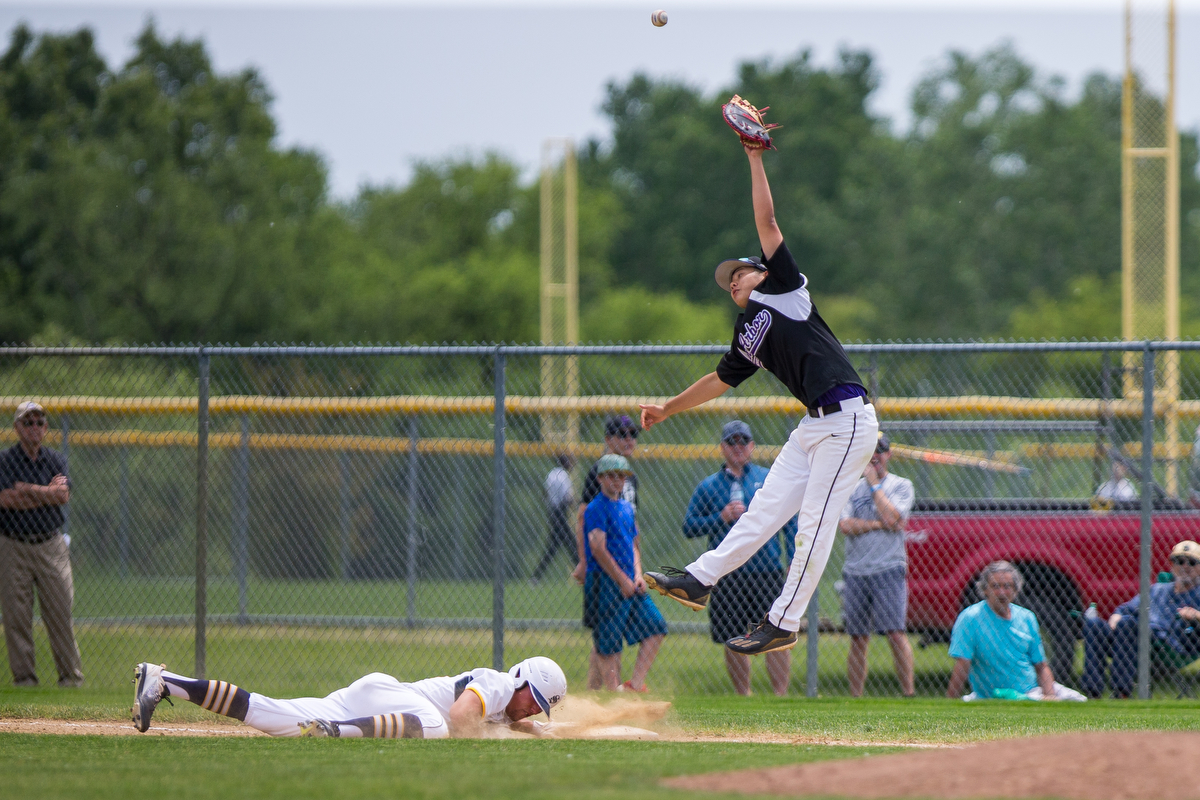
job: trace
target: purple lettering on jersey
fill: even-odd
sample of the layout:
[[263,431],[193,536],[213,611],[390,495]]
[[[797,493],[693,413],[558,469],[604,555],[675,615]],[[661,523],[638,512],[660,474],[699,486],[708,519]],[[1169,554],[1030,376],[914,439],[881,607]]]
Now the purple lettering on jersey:
[[744,357],[760,369],[764,367],[756,355],[765,339],[772,322],[771,314],[763,308],[754,318],[751,322],[746,324],[742,333],[738,335],[739,350]]

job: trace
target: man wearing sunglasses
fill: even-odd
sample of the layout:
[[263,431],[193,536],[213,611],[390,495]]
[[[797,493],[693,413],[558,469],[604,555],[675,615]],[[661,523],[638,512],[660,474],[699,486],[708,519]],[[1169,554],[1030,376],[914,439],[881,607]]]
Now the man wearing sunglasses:
[[[1182,541],[1173,548],[1170,559],[1172,582],[1151,585],[1150,610],[1150,627],[1153,663],[1177,670],[1200,657],[1200,544],[1194,541]],[[1117,607],[1108,619],[1086,619],[1083,632],[1085,656],[1082,689],[1093,698],[1101,696],[1105,688],[1105,676],[1111,658],[1110,676],[1113,697],[1119,699],[1131,697],[1137,670],[1139,594],[1129,601]]]
[[7,652],[15,686],[33,687],[38,685],[32,629],[35,588],[57,669],[59,687],[79,687],[84,682],[80,656],[72,625],[73,584],[69,551],[61,531],[65,519],[64,508],[71,495],[65,456],[42,445],[48,422],[43,406],[28,400],[17,407],[13,423],[18,442],[0,454],[0,611],[3,615]]
[[[725,463],[719,471],[700,482],[690,500],[683,525],[683,534],[689,538],[707,537],[710,551],[718,547],[764,484],[769,470],[752,462],[755,444],[750,426],[742,420],[733,420],[725,424],[721,432],[720,447]],[[797,523],[793,516],[742,566],[723,577],[713,589],[709,605],[710,634],[713,641],[723,645],[727,640],[743,634],[763,619],[783,587],[786,576],[785,566],[792,560]],[[790,680],[791,654],[787,649],[766,653],[766,666],[772,689],[777,696],[786,696]],[[726,667],[737,694],[748,697],[751,693],[751,665],[749,656],[723,648]]]

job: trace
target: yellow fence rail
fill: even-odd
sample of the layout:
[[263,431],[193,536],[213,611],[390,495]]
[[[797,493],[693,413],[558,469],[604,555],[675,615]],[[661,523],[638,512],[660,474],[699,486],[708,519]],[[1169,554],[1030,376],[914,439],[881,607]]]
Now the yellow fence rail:
[[[1011,419],[1093,419],[1104,417],[1133,419],[1142,417],[1142,400],[1050,399],[997,396],[958,396],[954,397],[882,398],[875,401],[877,412],[884,419],[908,419],[935,416],[992,416]],[[339,416],[352,414],[358,416],[433,414],[450,416],[492,414],[495,402],[491,396],[457,397],[417,395],[366,398],[215,396],[209,402],[210,415],[235,414]],[[195,414],[199,408],[196,397],[126,397],[62,396],[36,399],[52,414],[144,415]],[[638,413],[638,403],[662,402],[666,399],[613,395],[578,397],[513,396],[506,397],[505,410],[512,415]],[[719,398],[685,413],[718,416],[802,415],[806,408],[796,399],[783,396]],[[1200,420],[1200,400],[1155,404],[1156,417],[1172,412],[1183,418]],[[0,413],[11,412],[28,397],[0,397]]]

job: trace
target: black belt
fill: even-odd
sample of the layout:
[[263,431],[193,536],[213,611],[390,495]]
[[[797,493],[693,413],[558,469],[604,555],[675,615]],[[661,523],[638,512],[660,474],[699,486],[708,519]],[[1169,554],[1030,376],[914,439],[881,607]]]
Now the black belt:
[[827,416],[834,413],[838,413],[843,410],[841,402],[835,402],[828,405],[817,407],[809,407],[807,410],[808,415],[815,418],[820,418],[822,415]]

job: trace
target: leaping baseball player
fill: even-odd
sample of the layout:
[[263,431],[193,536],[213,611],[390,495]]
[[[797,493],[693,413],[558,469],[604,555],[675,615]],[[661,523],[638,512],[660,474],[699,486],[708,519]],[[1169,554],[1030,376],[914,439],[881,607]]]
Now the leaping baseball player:
[[136,730],[148,731],[155,707],[165,698],[179,698],[240,721],[269,735],[284,737],[385,738],[435,738],[479,736],[485,725],[499,725],[540,736],[546,727],[527,718],[551,711],[568,692],[564,673],[553,660],[539,655],[516,664],[507,673],[481,667],[454,676],[436,677],[406,684],[384,673],[372,673],[323,698],[277,699],[250,692],[226,681],[194,679],[166,671],[165,665],[142,663],[135,667],[135,697],[131,715]]
[[715,369],[663,404],[641,404],[642,425],[646,430],[672,416],[716,398],[763,368],[775,375],[808,410],[787,441],[748,508],[716,549],[706,552],[683,570],[664,567],[664,573],[646,572],[647,586],[695,610],[705,607],[712,587],[724,576],[739,567],[799,511],[795,553],[783,589],[762,622],[746,634],[726,641],[729,650],[750,655],[792,648],[796,643],[800,622],[828,560],[842,510],[876,447],[878,422],[862,382],[841,345],[813,304],[805,275],[801,274],[776,222],[771,194],[763,163],[763,149],[772,145],[759,111],[737,96],[724,108],[726,120],[738,131],[750,164],[754,216],[763,255],[724,261],[716,267],[715,280],[743,311],[736,319],[732,344]]

